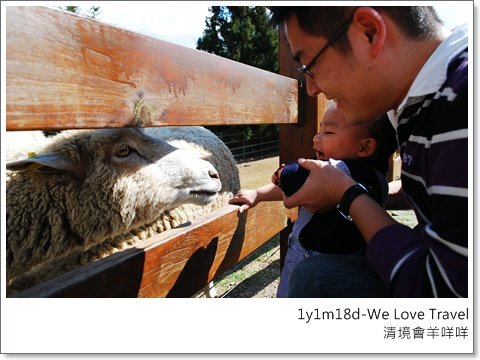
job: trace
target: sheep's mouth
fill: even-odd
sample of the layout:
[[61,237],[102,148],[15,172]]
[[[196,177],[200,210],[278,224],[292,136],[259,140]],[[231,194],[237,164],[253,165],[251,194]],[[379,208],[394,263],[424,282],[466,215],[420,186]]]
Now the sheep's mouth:
[[201,190],[194,190],[190,191],[190,194],[199,196],[210,197],[214,196],[218,194],[219,193],[215,191]]

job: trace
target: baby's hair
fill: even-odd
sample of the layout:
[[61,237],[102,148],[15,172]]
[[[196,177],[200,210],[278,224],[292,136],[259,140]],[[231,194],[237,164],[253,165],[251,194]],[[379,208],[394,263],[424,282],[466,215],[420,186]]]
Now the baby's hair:
[[385,114],[377,120],[368,125],[369,136],[375,139],[377,144],[376,150],[370,157],[366,159],[370,165],[380,170],[387,172],[388,170],[389,158],[398,148],[398,142],[396,136],[396,132],[387,115]]

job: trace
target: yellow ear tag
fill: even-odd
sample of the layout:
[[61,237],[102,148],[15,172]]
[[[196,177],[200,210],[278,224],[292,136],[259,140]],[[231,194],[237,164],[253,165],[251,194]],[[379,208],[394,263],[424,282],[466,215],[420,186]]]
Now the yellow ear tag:
[[[32,164],[28,166],[28,170],[29,170],[33,171],[38,169],[42,167],[44,165],[37,163],[32,163]],[[37,153],[33,151],[31,151],[27,153],[28,158],[32,158],[38,155],[37,154]]]

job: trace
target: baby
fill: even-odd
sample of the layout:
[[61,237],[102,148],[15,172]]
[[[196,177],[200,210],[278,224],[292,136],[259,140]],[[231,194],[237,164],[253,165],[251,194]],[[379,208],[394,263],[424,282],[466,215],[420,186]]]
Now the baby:
[[[356,125],[348,125],[342,112],[333,106],[325,114],[320,125],[320,131],[313,139],[313,147],[317,159],[325,161],[347,173],[358,182],[369,188],[371,194],[380,205],[384,206],[388,193],[388,184],[386,176],[389,157],[398,148],[394,130],[386,116],[368,124]],[[350,254],[364,256],[365,243],[355,224],[335,209],[320,213],[312,213],[300,206],[298,217],[289,236],[289,243],[276,297],[288,297],[288,281],[295,266],[304,258],[321,254]],[[259,201],[268,201],[283,200],[283,196],[290,196],[300,188],[308,176],[309,172],[296,163],[281,165],[272,176],[272,183],[253,190],[241,190],[228,202],[240,205],[239,212],[255,206]]]

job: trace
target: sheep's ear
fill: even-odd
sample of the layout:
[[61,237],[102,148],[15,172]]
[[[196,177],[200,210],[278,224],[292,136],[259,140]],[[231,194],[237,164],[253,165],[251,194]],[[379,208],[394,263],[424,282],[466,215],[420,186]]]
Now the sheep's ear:
[[35,170],[39,169],[44,170],[53,170],[68,171],[70,172],[76,170],[75,164],[72,160],[60,153],[55,152],[53,153],[47,153],[38,155],[22,160],[13,162],[6,164],[6,169],[12,171]]

